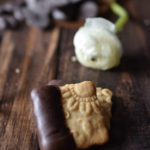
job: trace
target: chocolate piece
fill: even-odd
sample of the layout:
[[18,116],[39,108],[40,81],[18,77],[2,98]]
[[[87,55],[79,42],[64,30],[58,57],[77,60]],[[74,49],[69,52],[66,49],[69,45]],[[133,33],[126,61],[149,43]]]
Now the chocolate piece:
[[62,108],[61,99],[61,95],[59,90],[57,87],[48,85],[49,86],[44,86],[38,89],[32,91],[31,95],[33,103],[34,113],[36,120],[38,135],[39,142],[40,148],[42,150],[74,150],[76,147],[74,140],[68,128],[66,127],[65,120]]

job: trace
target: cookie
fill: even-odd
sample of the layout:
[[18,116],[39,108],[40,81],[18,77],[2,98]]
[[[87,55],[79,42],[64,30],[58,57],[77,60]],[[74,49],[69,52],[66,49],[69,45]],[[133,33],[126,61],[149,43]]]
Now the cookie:
[[94,84],[93,83],[89,81],[85,81],[77,84],[68,84],[64,86],[61,86],[60,89],[62,97],[62,103],[67,125],[74,138],[76,144],[78,148],[86,148],[96,144],[97,145],[101,145],[107,142],[109,137],[108,132],[108,128],[110,127],[111,107],[111,98],[112,94],[110,90],[106,89],[96,88]]
[[51,85],[47,85],[39,88],[32,91],[31,95],[33,104],[33,108],[36,121],[37,128],[37,132],[39,144],[40,146],[40,150],[75,150],[76,148],[76,146],[73,138],[68,128],[65,123],[65,120],[62,108],[61,101],[61,94],[58,88]]
[[36,121],[38,139],[41,150],[74,150],[77,148],[87,148],[93,145],[101,145],[107,142],[109,138],[108,131],[110,127],[111,109],[112,104],[111,100],[112,94],[110,90],[100,88],[96,88],[93,82],[87,81],[75,84],[64,84],[64,82],[56,80],[53,80],[47,85],[34,90],[31,93],[32,100],[33,104],[33,108]]
[[103,117],[104,115],[105,120],[105,124],[108,129],[110,128],[110,120],[112,115],[111,114],[112,102],[111,100],[112,96],[112,92],[108,89],[96,88],[97,92],[96,92],[99,103],[100,101],[101,106],[101,110]]

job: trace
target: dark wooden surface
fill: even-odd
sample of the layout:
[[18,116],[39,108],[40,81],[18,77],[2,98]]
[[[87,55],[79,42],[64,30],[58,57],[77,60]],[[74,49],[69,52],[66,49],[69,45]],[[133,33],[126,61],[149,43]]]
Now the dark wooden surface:
[[[56,27],[51,31],[44,31],[31,27],[26,27],[13,31],[5,31],[2,39],[0,43],[0,150],[34,150],[36,146],[36,133],[35,124],[33,118],[32,109],[30,99],[30,91],[35,87],[45,84],[52,79],[61,79],[69,83],[79,82],[85,80],[91,80],[98,86],[105,87],[110,89],[114,92],[113,101],[113,107],[112,111],[113,115],[112,120],[112,126],[110,132],[110,140],[106,145],[98,147],[93,147],[88,150],[150,150],[150,25],[145,25],[144,20],[150,20],[150,0],[131,0],[123,4],[131,14],[130,20],[122,32],[118,33],[123,44],[124,50],[123,58],[119,67],[108,71],[102,71],[94,70],[83,67],[77,62],[72,62],[71,58],[74,54],[72,41],[74,33],[78,29]],[[20,72],[16,72],[19,68]]]

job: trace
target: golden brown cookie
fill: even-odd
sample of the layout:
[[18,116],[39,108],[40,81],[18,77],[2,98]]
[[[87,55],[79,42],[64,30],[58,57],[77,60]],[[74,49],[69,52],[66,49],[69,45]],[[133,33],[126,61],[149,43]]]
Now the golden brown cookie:
[[63,109],[65,114],[66,122],[67,125],[73,135],[75,141],[78,148],[86,148],[88,147],[96,144],[101,145],[107,142],[109,137],[108,132],[108,128],[110,127],[111,107],[111,98],[112,94],[110,90],[106,89],[96,88],[93,82],[87,81],[86,81],[76,84],[69,84],[60,87],[62,98]]
[[97,92],[96,91],[98,100],[100,102],[101,106],[101,110],[103,117],[104,115],[105,123],[106,126],[109,130],[110,126],[111,112],[112,104],[111,97],[112,99],[112,92],[108,89],[96,88]]

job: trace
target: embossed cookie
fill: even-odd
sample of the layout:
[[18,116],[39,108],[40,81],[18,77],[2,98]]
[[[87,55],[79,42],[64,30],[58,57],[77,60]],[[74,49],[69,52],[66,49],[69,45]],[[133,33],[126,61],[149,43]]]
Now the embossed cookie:
[[94,84],[89,81],[85,81],[77,84],[68,84],[60,87],[62,98],[63,112],[64,110],[66,121],[66,123],[72,134],[76,144],[78,148],[86,148],[95,144],[101,145],[107,142],[109,138],[108,131],[110,127],[111,107],[112,103],[111,100],[112,94],[110,90],[106,89],[96,88]]
[[95,144],[101,145],[108,141],[109,136],[108,135],[108,129],[110,128],[111,108],[112,104],[111,99],[112,95],[111,91],[107,89],[97,88],[95,86],[92,82],[88,81],[83,82],[76,84],[68,84],[66,85],[61,81],[56,80],[56,81],[53,80],[47,85],[40,87],[36,89],[32,90],[31,94],[34,114],[37,128],[37,133],[40,150],[74,150],[77,148],[86,148]]
[[112,96],[112,92],[108,89],[96,88],[97,92],[96,92],[99,103],[100,101],[101,106],[101,110],[103,117],[104,115],[105,120],[105,124],[108,129],[110,128],[111,111],[112,106],[112,102],[111,100]]

